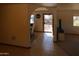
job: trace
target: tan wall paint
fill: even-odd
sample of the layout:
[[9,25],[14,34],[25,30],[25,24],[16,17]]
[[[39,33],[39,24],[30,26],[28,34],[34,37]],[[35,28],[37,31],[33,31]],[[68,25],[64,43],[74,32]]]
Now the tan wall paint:
[[[1,24],[1,30],[0,28],[1,32],[1,38],[0,42],[3,43],[14,45],[27,47],[28,46],[30,45],[30,32],[29,28],[30,30],[29,24],[30,26],[29,22],[30,16],[34,10],[35,9],[39,6],[35,7],[36,6],[29,4],[31,5],[27,4],[2,4],[0,5],[1,7],[1,13],[3,14],[0,14],[2,18],[0,18],[1,22],[0,26]],[[57,18],[56,11],[52,9],[54,8],[51,8],[54,15],[54,41],[56,41],[56,30]],[[12,37],[14,36],[17,38],[13,40]]]
[[68,33],[79,34],[79,27],[73,27],[73,16],[74,16],[78,15],[79,17],[79,4],[63,4],[62,6],[62,4],[57,7],[57,12],[58,16],[57,14],[58,18],[61,18],[62,19],[62,23],[65,33]]
[[62,19],[62,23],[65,33],[70,33],[79,34],[79,27],[74,27],[73,24],[73,16],[79,16],[79,11],[77,10],[65,10],[57,12],[59,13],[59,19],[60,17]]
[[[2,20],[1,16],[2,18],[2,13],[0,12],[0,41],[1,39],[1,18]],[[2,11],[1,9],[2,7],[0,5],[0,11]]]
[[[0,41],[1,43],[5,43],[14,45],[27,47],[30,43],[30,34],[29,27],[28,14],[28,7],[27,6],[29,5],[25,4],[2,4],[1,6],[3,7],[1,13],[2,11],[2,17],[1,21],[2,27],[0,28],[2,28],[1,32],[2,32],[1,40]],[[14,38],[16,39],[12,39],[12,37]]]
[[57,6],[57,10],[79,10],[79,3],[62,3],[64,4],[60,4]]

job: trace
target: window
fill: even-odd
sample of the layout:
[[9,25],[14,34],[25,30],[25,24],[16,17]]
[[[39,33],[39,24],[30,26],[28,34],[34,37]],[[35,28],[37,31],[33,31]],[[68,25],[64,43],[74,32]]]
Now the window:
[[79,16],[73,16],[73,26],[79,26]]
[[30,22],[32,25],[34,23],[35,17],[34,15],[31,15]]

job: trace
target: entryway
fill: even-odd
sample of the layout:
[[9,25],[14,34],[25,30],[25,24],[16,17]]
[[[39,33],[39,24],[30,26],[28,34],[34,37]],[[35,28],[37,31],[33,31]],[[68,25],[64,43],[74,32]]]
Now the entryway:
[[52,24],[53,16],[52,14],[43,14],[43,20],[44,28],[44,32],[48,32],[53,33],[53,29],[52,26],[53,28]]
[[53,15],[50,13],[44,13],[43,16],[43,25],[44,35],[47,39],[47,37],[53,39],[53,23],[52,25],[53,21]]

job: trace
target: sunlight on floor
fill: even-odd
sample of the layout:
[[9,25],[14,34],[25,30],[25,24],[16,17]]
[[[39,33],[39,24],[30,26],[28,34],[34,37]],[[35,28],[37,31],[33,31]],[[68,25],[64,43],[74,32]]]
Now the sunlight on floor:
[[47,32],[52,32],[52,25],[48,24],[44,24],[44,31]]
[[52,33],[44,33],[43,45],[44,51],[51,51],[51,48],[53,48],[53,38]]
[[48,37],[52,37],[53,39],[53,33],[44,33],[44,35]]

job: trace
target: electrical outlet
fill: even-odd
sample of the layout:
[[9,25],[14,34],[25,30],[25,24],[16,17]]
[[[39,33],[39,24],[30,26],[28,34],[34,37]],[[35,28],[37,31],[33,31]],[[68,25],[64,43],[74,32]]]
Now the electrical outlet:
[[12,36],[12,40],[15,40],[16,38],[16,36]]

